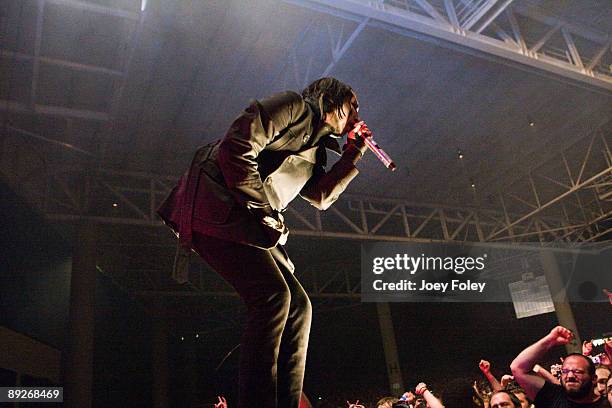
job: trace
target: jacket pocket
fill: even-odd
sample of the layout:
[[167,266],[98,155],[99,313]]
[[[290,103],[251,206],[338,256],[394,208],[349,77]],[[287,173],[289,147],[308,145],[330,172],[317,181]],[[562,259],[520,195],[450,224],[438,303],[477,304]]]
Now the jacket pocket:
[[194,207],[194,217],[205,223],[214,224],[222,224],[226,223],[235,204],[235,200],[232,194],[225,185],[223,181],[218,179],[220,172],[216,175],[214,169],[209,168],[215,164],[208,162],[200,168],[199,173],[198,187]]

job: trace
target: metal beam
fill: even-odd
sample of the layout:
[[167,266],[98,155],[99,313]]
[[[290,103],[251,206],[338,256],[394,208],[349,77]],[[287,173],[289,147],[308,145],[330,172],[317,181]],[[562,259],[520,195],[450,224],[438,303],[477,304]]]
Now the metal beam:
[[612,167],[608,167],[602,171],[589,178],[589,179],[582,182],[576,184],[569,190],[563,193],[551,200],[544,204],[540,207],[512,222],[506,226],[500,229],[491,234],[488,239],[490,239],[510,229],[514,226],[524,221],[537,214],[568,196],[574,193],[587,185],[604,176],[608,174],[612,174]]
[[339,40],[332,54],[333,58],[331,63],[329,64],[320,77],[324,77],[328,76],[353,43],[359,34],[364,30],[368,23],[370,19],[366,17],[351,34],[347,40],[341,48],[339,47],[340,43]]
[[562,28],[561,30],[567,46],[571,56],[574,64],[580,69],[583,70],[584,66],[580,55],[571,34],[566,28]]
[[40,62],[56,66],[67,68],[78,71],[97,73],[113,76],[123,76],[123,72],[102,67],[84,64],[58,59],[42,56],[36,56],[15,52],[5,49],[0,49],[0,57],[12,58],[29,61],[33,61],[37,60]]
[[45,0],[38,0],[37,6],[36,27],[34,47],[34,51],[31,86],[30,97],[30,106],[34,106],[36,102],[36,98],[39,75],[40,56],[40,52],[42,40],[42,35],[45,4]]
[[495,10],[495,11],[488,16],[485,20],[476,27],[474,31],[477,33],[481,33],[513,2],[513,0],[504,0]]
[[445,8],[450,22],[453,26],[454,27],[458,29],[460,28],[460,24],[457,17],[456,10],[454,5],[453,0],[444,0]]
[[[479,20],[497,4],[498,4],[500,0],[486,0],[480,4],[473,12],[464,19],[462,24],[462,28],[466,30],[470,30]],[[512,0],[507,0],[508,5]]]
[[118,8],[103,6],[98,4],[91,3],[86,1],[74,0],[43,0],[49,3],[75,8],[91,12],[103,14],[127,19],[132,20],[139,20],[139,13],[126,10]]
[[73,118],[100,121],[109,121],[109,115],[105,112],[101,112],[77,109],[50,105],[37,104],[32,108],[25,104],[8,100],[0,100],[0,111],[5,111],[32,114],[37,114],[69,118]]
[[[391,30],[395,27],[426,36],[473,49],[480,52],[551,73],[563,78],[567,78],[599,88],[604,89],[608,92],[612,91],[612,76],[599,73],[588,74],[574,64],[548,56],[525,52],[497,39],[471,31],[459,31],[452,24],[441,22],[431,17],[419,14],[387,4],[365,0],[286,0],[287,2],[322,11],[348,19],[368,17]],[[590,30],[582,29],[564,22],[561,23],[568,32],[590,39],[602,44],[606,43],[609,39]],[[530,9],[515,8],[514,11],[529,17],[533,15],[553,27],[560,24],[559,19],[541,14]]]
[[612,46],[612,40],[610,40],[595,54],[591,60],[586,68],[588,71],[592,71],[595,67],[600,61],[603,56],[606,52],[610,51],[610,50]]
[[445,24],[449,22],[444,18],[444,16],[437,11],[427,0],[414,0],[420,7],[434,19],[441,23]]

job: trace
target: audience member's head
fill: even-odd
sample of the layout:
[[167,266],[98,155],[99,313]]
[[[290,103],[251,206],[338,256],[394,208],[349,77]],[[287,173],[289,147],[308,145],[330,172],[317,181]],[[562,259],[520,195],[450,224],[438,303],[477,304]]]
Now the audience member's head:
[[520,402],[520,404],[521,408],[529,408],[531,404],[524,391],[525,390],[519,389],[521,388],[517,388],[511,391],[511,392]]
[[567,396],[573,399],[578,399],[586,397],[593,392],[596,384],[595,367],[590,358],[578,353],[574,353],[567,356],[563,362],[561,373],[561,384]]
[[597,385],[595,391],[597,395],[606,396],[606,385],[612,373],[611,369],[607,367],[602,365],[597,365],[595,371],[597,378]]
[[501,390],[493,393],[490,400],[490,408],[521,408],[521,402],[514,394],[510,392],[505,390]]
[[392,397],[384,397],[379,400],[376,405],[376,408],[391,408],[394,403],[398,401],[398,398]]

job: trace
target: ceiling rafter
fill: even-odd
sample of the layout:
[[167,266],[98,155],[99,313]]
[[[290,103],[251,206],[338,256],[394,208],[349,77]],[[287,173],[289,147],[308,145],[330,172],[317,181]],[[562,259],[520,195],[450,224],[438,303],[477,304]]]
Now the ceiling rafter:
[[[567,38],[581,37],[601,45],[606,45],[610,41],[607,35],[565,21],[537,10],[514,7],[509,3],[483,27],[477,27],[478,31],[459,29],[451,23],[458,14],[452,1],[447,1],[437,9],[430,1],[425,8],[426,12],[430,7],[437,11],[423,14],[414,12],[408,7],[402,8],[391,2],[373,2],[366,0],[285,0],[286,2],[355,21],[360,21],[364,18],[370,18],[373,26],[378,26],[402,33],[401,29],[407,30],[405,34],[415,33],[476,50],[480,52],[554,74],[556,78],[570,79],[603,90],[609,94],[612,89],[612,72],[604,69],[595,69],[597,64],[588,70],[577,61],[586,60],[588,51],[579,50],[575,41],[567,41],[568,52],[572,53],[574,61],[568,61],[547,51],[546,44],[559,27],[565,32]],[[513,13],[519,14],[524,18],[535,20],[551,27],[550,34],[538,39],[525,38]],[[486,26],[493,26],[500,15],[503,10],[510,20],[516,45],[487,35]],[[605,54],[612,51],[604,46],[590,56],[589,61],[599,59]],[[490,9],[495,5],[491,2],[484,5]],[[475,18],[484,10],[476,10]],[[450,23],[441,14],[449,15]]]

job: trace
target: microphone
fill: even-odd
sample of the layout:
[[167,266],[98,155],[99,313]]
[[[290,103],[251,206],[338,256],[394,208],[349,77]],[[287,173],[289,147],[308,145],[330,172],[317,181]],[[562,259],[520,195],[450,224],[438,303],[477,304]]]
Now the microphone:
[[378,158],[384,165],[392,171],[395,171],[396,165],[393,161],[379,145],[370,137],[365,137],[361,131],[361,127],[365,125],[365,121],[360,121],[354,126],[353,133],[358,135],[362,137],[366,145]]

